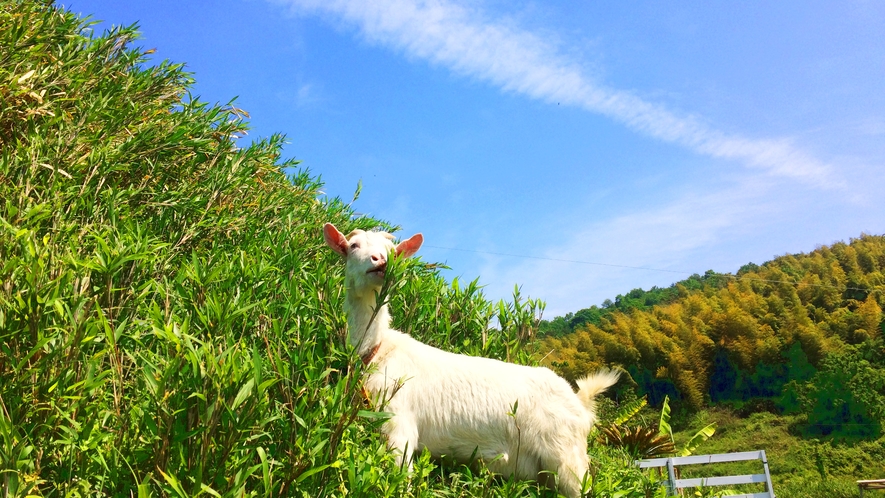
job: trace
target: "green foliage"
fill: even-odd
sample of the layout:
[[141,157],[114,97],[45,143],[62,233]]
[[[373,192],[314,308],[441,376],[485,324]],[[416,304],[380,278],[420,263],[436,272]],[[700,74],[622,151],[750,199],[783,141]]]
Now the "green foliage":
[[599,442],[604,445],[621,448],[634,458],[639,459],[654,458],[669,455],[675,452],[676,448],[671,438],[667,435],[663,434],[653,427],[616,425],[599,428]]
[[882,426],[885,421],[885,347],[881,338],[858,346],[849,345],[825,358],[821,368],[811,380],[799,385],[793,385],[793,392],[808,420],[804,432],[813,435],[834,435],[844,437],[874,438],[882,433]]
[[[694,453],[699,445],[714,435],[716,428],[716,423],[714,422],[703,427],[694,434],[685,444],[682,448],[674,453],[678,456],[688,456]],[[659,427],[661,434],[667,435],[675,445],[675,440],[672,427],[670,423],[671,416],[671,412],[669,404],[669,398],[665,398],[662,406]]]
[[[667,289],[635,290],[600,308],[594,307],[541,324],[542,329],[550,331],[537,346],[538,356],[568,379],[576,379],[601,366],[621,365],[635,381],[639,395],[647,395],[651,404],[658,405],[669,395],[677,407],[698,410],[712,402],[754,405],[766,400],[770,405],[787,406],[791,401],[779,399],[787,384],[809,382],[828,354],[880,338],[883,332],[882,307],[885,303],[885,236],[863,235],[847,244],[839,243],[804,254],[783,256],[763,265],[746,265],[734,276],[708,272],[677,283]],[[563,327],[567,323],[575,332],[566,334]]]
[[685,280],[666,288],[653,287],[647,291],[640,288],[633,289],[625,295],[617,295],[614,302],[607,299],[601,307],[594,305],[589,308],[583,309],[573,313],[568,313],[563,317],[556,317],[551,320],[542,320],[539,330],[539,336],[548,336],[559,337],[573,332],[589,324],[600,326],[605,318],[616,312],[628,312],[633,309],[646,310],[657,305],[668,304],[680,298],[680,292],[687,290],[702,289],[706,282],[715,285],[723,280],[710,270],[703,276],[694,274]]
[[611,423],[615,425],[621,425],[630,420],[640,412],[643,408],[647,406],[647,400],[644,398],[637,398],[620,406],[613,421]]
[[635,464],[635,458],[622,449],[598,445],[591,448],[591,470],[584,483],[584,496],[591,498],[667,498],[666,488],[662,484],[665,479],[653,473],[642,472]]
[[662,406],[658,423],[656,427],[645,424],[627,424],[647,403],[644,398],[624,405],[613,422],[599,428],[598,441],[604,445],[617,448],[621,448],[636,459],[654,458],[671,455],[678,456],[688,456],[694,453],[698,446],[712,436],[716,430],[716,424],[712,423],[703,427],[694,434],[681,449],[677,447],[670,422],[671,418],[671,410],[669,404],[669,398],[665,398]]
[[[804,481],[795,483],[791,483],[776,489],[778,489],[778,496],[802,498],[804,497],[849,498],[857,498],[858,494],[858,487],[856,483],[850,480],[838,480],[822,479],[809,483]],[[867,495],[873,495],[873,493],[867,493]]]

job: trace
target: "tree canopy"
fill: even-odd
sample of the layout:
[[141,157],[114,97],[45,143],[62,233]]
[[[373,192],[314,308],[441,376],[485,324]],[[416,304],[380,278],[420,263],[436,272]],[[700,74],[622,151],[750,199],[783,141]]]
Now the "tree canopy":
[[537,347],[548,363],[567,378],[574,379],[600,366],[616,364],[629,371],[640,393],[649,395],[652,402],[658,402],[668,393],[689,408],[697,409],[711,402],[737,401],[780,396],[788,382],[804,382],[821,373],[850,347],[873,344],[883,336],[883,306],[885,302],[885,236],[863,234],[857,238],[821,247],[807,254],[784,255],[761,265],[747,264],[734,275],[708,272],[703,276],[695,275],[668,288],[636,289],[605,307],[593,307],[541,324],[541,331],[549,332]]

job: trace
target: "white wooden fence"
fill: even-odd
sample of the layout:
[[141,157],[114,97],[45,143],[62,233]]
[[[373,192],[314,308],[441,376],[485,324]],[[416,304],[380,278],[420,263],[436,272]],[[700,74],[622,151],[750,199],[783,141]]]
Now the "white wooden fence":
[[[667,485],[670,495],[677,495],[677,489],[705,486],[729,486],[743,484],[764,483],[766,491],[734,495],[727,495],[731,498],[775,498],[766,455],[764,450],[746,452],[680,457],[657,458],[636,461],[637,465],[642,469],[667,467],[668,477]],[[692,465],[712,463],[722,463],[744,461],[761,460],[764,473],[744,475],[698,478],[676,479],[676,467],[683,465]]]

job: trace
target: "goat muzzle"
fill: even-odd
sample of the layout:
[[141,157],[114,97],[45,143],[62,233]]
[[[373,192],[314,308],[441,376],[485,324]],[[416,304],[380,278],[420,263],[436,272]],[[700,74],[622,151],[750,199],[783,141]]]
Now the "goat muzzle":
[[367,271],[366,273],[369,274],[378,274],[378,275],[383,277],[385,275],[386,271],[387,264],[388,263],[384,262]]

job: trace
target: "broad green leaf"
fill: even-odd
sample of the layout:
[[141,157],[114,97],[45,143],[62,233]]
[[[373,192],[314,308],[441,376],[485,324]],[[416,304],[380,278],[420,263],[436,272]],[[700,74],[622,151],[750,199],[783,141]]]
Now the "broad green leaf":
[[251,393],[254,386],[254,378],[250,378],[240,389],[231,405],[231,410],[235,410],[248,398]]
[[686,444],[683,449],[679,452],[679,456],[688,456],[694,453],[699,445],[714,435],[717,423],[711,423],[697,432]]
[[661,412],[659,423],[659,432],[662,434],[670,437],[671,441],[673,440],[673,434],[672,429],[669,423],[670,419],[671,412],[669,404],[669,396],[665,396],[662,407]]

